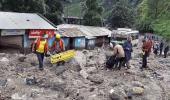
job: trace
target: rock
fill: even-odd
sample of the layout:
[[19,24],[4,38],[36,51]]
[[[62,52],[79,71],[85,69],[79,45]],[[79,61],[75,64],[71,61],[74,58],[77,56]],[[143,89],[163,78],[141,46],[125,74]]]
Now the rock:
[[25,62],[23,61],[27,58],[23,56],[24,57],[20,57],[17,59],[21,62]]
[[38,82],[37,81],[35,77],[30,77],[26,78],[26,84],[29,85],[34,85]]
[[90,67],[87,69],[87,73],[92,74],[92,73],[96,73],[97,71],[96,67]]
[[61,74],[65,71],[66,71],[66,66],[57,66],[56,71],[55,70],[56,75],[60,75]]
[[91,80],[89,81],[96,83],[94,84],[99,84],[103,83],[104,79],[100,76],[96,75],[91,75],[93,76],[88,76],[88,78],[86,79]]
[[46,84],[49,84],[50,88],[53,90],[61,92],[65,92],[64,91],[66,87],[66,82],[63,80],[59,78],[55,78],[51,79],[49,83]]
[[27,100],[27,98],[26,94],[20,95],[22,94],[15,93],[13,95],[12,93],[11,99],[16,100]]
[[114,93],[114,91],[115,90],[111,89],[109,95],[110,100],[123,100],[121,98],[118,94]]
[[88,76],[87,72],[85,70],[81,70],[80,73],[81,76],[86,79]]
[[133,95],[142,95],[144,92],[144,88],[138,87],[133,87],[132,90],[131,90]]
[[144,86],[141,82],[137,81],[134,81],[132,82],[133,86],[138,87],[144,88]]
[[0,86],[2,86],[2,87],[6,85],[7,84],[7,80],[6,79],[4,80],[0,80]]
[[4,58],[0,59],[0,62],[9,62],[9,59],[5,58],[7,57],[2,57]]

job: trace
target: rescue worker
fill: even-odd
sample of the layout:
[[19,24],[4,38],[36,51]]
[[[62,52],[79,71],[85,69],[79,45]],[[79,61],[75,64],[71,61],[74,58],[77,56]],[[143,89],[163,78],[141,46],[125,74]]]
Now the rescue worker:
[[[37,56],[39,63],[39,70],[44,70],[43,65],[44,55],[48,54],[47,53],[48,47],[48,42],[47,41],[48,35],[44,33],[44,34],[41,35],[41,37],[37,38],[33,44],[33,48],[35,48],[35,52]],[[34,51],[33,49],[32,51]]]
[[132,42],[132,37],[130,35],[127,39],[127,41],[123,44],[123,48],[125,53],[125,63],[128,69],[129,67],[130,69],[130,62],[129,62],[131,58],[131,54],[133,50],[132,49],[132,45],[131,40]]
[[[118,68],[120,70],[125,58],[125,53],[124,53],[124,50],[123,47],[120,45],[115,43],[112,43],[113,44],[113,50],[114,52],[113,52],[113,56],[117,57],[115,59],[116,64],[115,64],[115,68]],[[119,66],[118,65],[119,65]],[[118,66],[118,67],[117,66]]]
[[61,35],[60,34],[56,34],[55,36],[56,38],[53,45],[54,51],[55,53],[59,53],[65,51],[65,48],[63,40],[61,39]]
[[[53,54],[59,53],[65,51],[65,48],[63,40],[61,39],[61,35],[60,34],[56,34],[55,36],[56,38],[53,45]],[[61,64],[64,65],[65,62],[63,61],[61,61],[56,64],[59,65]]]

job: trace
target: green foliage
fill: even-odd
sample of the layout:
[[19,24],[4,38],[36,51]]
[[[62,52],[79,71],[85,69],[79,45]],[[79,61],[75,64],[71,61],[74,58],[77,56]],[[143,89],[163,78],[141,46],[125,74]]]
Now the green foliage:
[[131,8],[131,7],[128,1],[126,0],[120,0],[120,1],[116,3],[113,7],[112,12],[108,19],[109,19],[109,22],[112,28],[125,27],[133,27],[133,25],[135,21],[135,9]]
[[58,24],[62,21],[62,17],[61,16],[63,12],[63,7],[60,1],[62,0],[1,0],[0,3],[1,5],[0,10],[5,11],[21,12],[32,13],[39,13],[44,15],[51,21],[55,23],[53,24]]
[[137,23],[138,23],[138,29],[142,32],[150,32],[150,30],[152,30],[156,33],[161,35],[166,38],[170,38],[170,26],[169,28],[170,20],[170,0],[143,0],[143,2],[138,6],[138,10],[139,14]]
[[102,16],[101,15],[103,11],[103,8],[100,6],[99,5],[97,1],[98,0],[86,0],[86,9],[85,13],[83,17],[84,21],[84,25],[97,26],[102,26]]

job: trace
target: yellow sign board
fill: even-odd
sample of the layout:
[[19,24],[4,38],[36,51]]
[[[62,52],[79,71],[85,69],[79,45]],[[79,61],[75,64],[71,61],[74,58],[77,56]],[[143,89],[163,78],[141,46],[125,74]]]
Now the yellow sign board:
[[58,62],[61,61],[68,59],[74,56],[75,54],[75,50],[69,50],[67,51],[53,55],[50,57],[51,63],[53,64]]

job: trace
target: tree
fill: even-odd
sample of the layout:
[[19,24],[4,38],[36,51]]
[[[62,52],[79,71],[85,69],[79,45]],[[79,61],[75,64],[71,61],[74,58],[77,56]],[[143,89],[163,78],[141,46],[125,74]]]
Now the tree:
[[84,21],[84,25],[97,26],[102,26],[102,15],[101,17],[103,10],[104,9],[100,6],[99,5],[97,2],[97,0],[86,0],[86,9],[85,13],[83,17]]
[[39,13],[43,15],[55,24],[58,24],[62,22],[62,18],[63,8],[61,1],[63,0],[1,0],[0,3],[0,10],[5,11],[21,12],[30,13]]
[[109,23],[112,28],[125,27],[133,27],[134,21],[135,23],[134,17],[135,19],[135,10],[132,8],[131,7],[128,1],[126,0],[120,0],[120,1],[116,3],[113,7],[111,15],[109,16],[108,21]]

